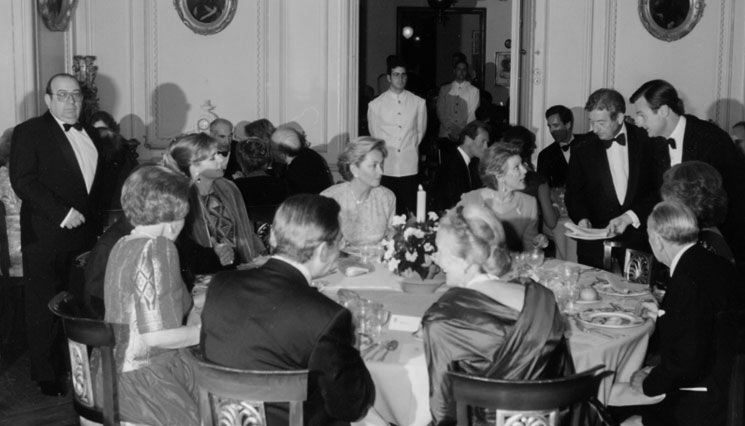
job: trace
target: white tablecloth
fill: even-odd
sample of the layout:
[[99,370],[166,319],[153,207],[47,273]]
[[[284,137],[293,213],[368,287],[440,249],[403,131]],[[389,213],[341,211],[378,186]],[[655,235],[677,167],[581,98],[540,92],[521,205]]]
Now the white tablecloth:
[[[357,425],[379,425],[389,422],[401,425],[425,425],[431,420],[428,402],[428,377],[422,342],[407,332],[385,331],[382,339],[397,339],[400,347],[388,355],[384,362],[365,361],[376,386],[376,402],[370,414]],[[603,403],[617,405],[626,405],[634,402],[625,397],[629,388],[625,385],[632,373],[641,367],[646,353],[648,339],[654,328],[653,322],[649,321],[638,327],[622,329],[602,329],[602,333],[613,337],[579,331],[574,321],[570,321],[571,326],[567,332],[570,348],[577,371],[583,371],[602,363],[607,369],[616,371],[616,375],[605,379],[601,384],[598,397]],[[376,270],[367,275],[349,278],[337,273],[321,279],[327,284],[323,291],[330,297],[335,297],[336,290],[343,288],[357,291],[362,297],[382,303],[394,314],[408,315],[421,317],[428,307],[441,295],[445,288],[441,288],[438,293],[421,295],[402,293],[395,277],[381,265],[376,264]],[[603,296],[602,301],[592,304],[578,305],[578,309],[607,306],[611,302],[632,309],[637,305],[642,297]],[[598,276],[612,281],[619,287],[629,284],[618,277],[605,272],[579,265],[583,270],[579,284],[591,284]],[[539,269],[539,278],[549,275],[568,262],[550,259]],[[627,391],[614,390],[614,383]]]

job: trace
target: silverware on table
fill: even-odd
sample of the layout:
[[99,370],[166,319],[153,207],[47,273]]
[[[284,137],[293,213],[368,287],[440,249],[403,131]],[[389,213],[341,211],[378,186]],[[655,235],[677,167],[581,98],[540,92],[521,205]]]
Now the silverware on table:
[[368,355],[368,354],[379,346],[379,344],[378,342],[374,342],[371,344],[366,348],[360,351],[360,354],[363,358]]
[[391,340],[386,343],[383,349],[384,351],[382,355],[379,359],[378,361],[383,362],[386,357],[390,351],[393,351],[397,349],[398,345],[398,341],[394,339],[395,340]]
[[618,336],[615,336],[597,329],[593,327],[586,327],[580,320],[577,316],[572,316],[576,325],[577,329],[584,333],[590,334],[594,334],[611,339],[614,339]]

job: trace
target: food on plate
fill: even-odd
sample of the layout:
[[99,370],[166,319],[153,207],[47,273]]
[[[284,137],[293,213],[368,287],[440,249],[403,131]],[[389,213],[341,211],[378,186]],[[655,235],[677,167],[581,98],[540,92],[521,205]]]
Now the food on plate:
[[579,296],[581,301],[597,301],[599,298],[598,292],[593,288],[591,287],[584,287],[580,292]]

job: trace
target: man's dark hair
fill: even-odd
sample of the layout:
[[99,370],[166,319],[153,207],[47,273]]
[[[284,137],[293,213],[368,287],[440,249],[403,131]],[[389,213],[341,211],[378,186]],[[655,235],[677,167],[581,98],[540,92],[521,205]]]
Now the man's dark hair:
[[737,127],[741,127],[745,128],[745,121],[741,121],[736,123],[732,126],[733,128],[733,129]]
[[572,111],[568,108],[562,105],[554,105],[546,110],[545,117],[547,119],[554,115],[558,115],[562,123],[566,125],[569,121],[573,123],[573,115]]
[[626,111],[624,98],[619,92],[613,89],[605,88],[597,90],[591,94],[585,106],[585,110],[589,112],[596,110],[605,110],[609,111],[611,119],[616,119],[619,113],[624,115]]
[[458,140],[456,145],[460,146],[464,144],[466,136],[474,140],[477,136],[480,128],[488,134],[490,132],[490,128],[487,124],[483,122],[478,120],[474,120],[467,124],[465,128],[460,132]]
[[48,80],[45,91],[46,94],[51,95],[53,94],[51,86],[53,81],[57,78],[60,77],[68,77],[75,81],[77,81],[76,77],[68,73],[59,73],[54,75]]
[[387,69],[386,74],[390,76],[392,72],[392,70],[398,67],[402,67],[405,69],[407,68],[406,63],[400,57],[396,56],[393,57],[389,57],[387,61]]
[[466,56],[464,53],[460,52],[455,52],[451,55],[451,59],[456,60],[459,62],[466,62]]
[[666,105],[674,112],[679,115],[683,115],[685,111],[683,102],[679,97],[675,88],[669,82],[659,79],[646,82],[631,95],[630,102],[635,103],[642,95],[652,110],[656,112],[661,106]]
[[101,121],[105,124],[107,128],[116,133],[119,133],[120,128],[115,120],[112,115],[105,111],[99,110],[92,114],[88,121],[91,125],[99,121]]
[[463,64],[465,65],[467,70],[469,69],[469,65],[467,61],[465,60],[460,60],[460,59],[458,60],[453,65],[453,69],[457,68],[458,65]]
[[520,157],[525,161],[530,162],[531,157],[536,148],[535,138],[535,134],[525,127],[524,126],[514,125],[516,126],[511,126],[502,134],[501,141],[520,148]]

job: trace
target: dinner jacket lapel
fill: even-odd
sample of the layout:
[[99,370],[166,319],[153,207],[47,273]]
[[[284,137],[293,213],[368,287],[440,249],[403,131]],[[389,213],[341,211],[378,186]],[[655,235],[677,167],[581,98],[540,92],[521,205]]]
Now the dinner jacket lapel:
[[686,123],[683,140],[683,145],[682,162],[691,161],[697,159],[697,144],[699,137],[696,126],[696,118],[688,115],[686,115]]
[[618,199],[613,182],[605,147],[596,136],[594,140],[590,141],[592,148],[591,153],[593,154],[591,159],[597,168],[597,172],[606,196],[607,200],[613,202],[618,203]]
[[82,171],[76,157],[71,144],[64,132],[50,112],[48,110],[44,117],[52,138],[51,145],[53,145],[52,149],[57,149],[63,162],[65,162],[73,173],[72,179],[72,183],[82,189],[83,195],[88,193]]
[[629,170],[627,189],[623,205],[625,206],[629,206],[634,198],[636,193],[640,175],[641,159],[641,143],[636,136],[636,134],[632,133],[627,126],[627,147]]

